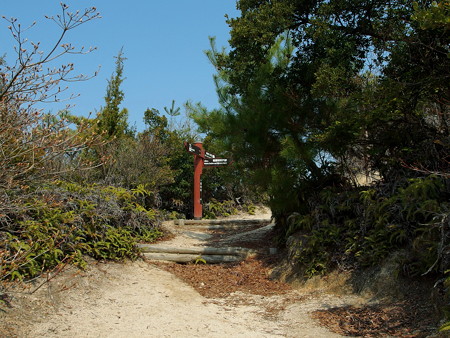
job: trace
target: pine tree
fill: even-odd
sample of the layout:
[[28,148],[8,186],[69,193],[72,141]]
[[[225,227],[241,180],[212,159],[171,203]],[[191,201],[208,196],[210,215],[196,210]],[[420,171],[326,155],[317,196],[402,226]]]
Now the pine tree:
[[120,87],[124,79],[123,75],[124,63],[126,59],[123,54],[123,49],[121,49],[116,58],[116,66],[115,71],[108,83],[105,99],[105,107],[103,107],[98,115],[98,129],[99,133],[104,133],[106,138],[110,139],[115,138],[120,138],[129,133],[129,127],[127,122],[128,114],[128,110],[125,108],[120,109],[120,105],[124,98],[124,94]]

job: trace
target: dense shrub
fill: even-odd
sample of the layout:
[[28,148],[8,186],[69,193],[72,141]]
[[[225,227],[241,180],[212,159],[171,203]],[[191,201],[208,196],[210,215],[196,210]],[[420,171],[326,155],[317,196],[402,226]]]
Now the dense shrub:
[[55,181],[37,188],[24,187],[13,191],[3,191],[3,201],[0,212],[0,279],[26,279],[31,278],[61,263],[70,261],[81,266],[85,265],[84,254],[97,259],[119,260],[125,258],[136,259],[140,253],[135,246],[136,241],[152,242],[163,234],[158,227],[157,212],[143,207],[139,202],[146,194],[144,189],[128,190],[111,186],[83,185],[61,181]]
[[219,201],[211,197],[210,201],[204,204],[203,209],[204,218],[214,219],[218,217],[226,217],[237,214],[240,212],[244,212],[250,214],[254,214],[256,206],[251,203],[239,204],[232,200]]
[[304,213],[293,214],[289,219],[289,225],[286,237],[297,234],[289,240],[294,260],[303,266],[306,276],[323,273],[338,266],[361,267],[378,265],[393,251],[404,250],[405,254],[401,262],[402,272],[411,276],[433,272],[443,273],[450,268],[449,252],[450,248],[449,198],[450,192],[448,180],[431,175],[426,177],[416,178],[389,184],[382,184],[369,188],[361,188],[337,192],[331,188],[323,190],[310,199],[308,211]]

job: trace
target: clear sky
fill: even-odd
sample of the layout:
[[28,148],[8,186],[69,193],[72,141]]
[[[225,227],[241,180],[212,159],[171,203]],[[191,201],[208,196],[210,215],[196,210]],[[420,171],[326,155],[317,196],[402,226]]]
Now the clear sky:
[[[70,42],[75,46],[96,46],[97,50],[88,55],[80,55],[70,56],[70,61],[74,63],[78,73],[93,74],[100,65],[100,73],[94,78],[85,82],[70,84],[70,92],[81,95],[70,103],[76,105],[70,110],[77,115],[87,115],[91,112],[95,113],[104,103],[107,81],[114,72],[114,58],[122,46],[126,59],[124,67],[125,80],[122,86],[126,98],[121,105],[129,110],[129,122],[141,131],[143,127],[143,112],[148,108],[155,108],[163,112],[163,107],[171,105],[173,99],[180,108],[187,101],[200,102],[210,109],[218,106],[212,75],[215,71],[204,53],[209,47],[209,36],[216,36],[218,47],[228,47],[229,29],[224,16],[235,17],[239,15],[235,0],[70,0],[64,1],[73,11],[95,6],[103,18],[86,23],[71,31],[65,41]],[[24,34],[34,42],[41,41],[44,47],[49,45],[58,38],[58,27],[53,23],[45,19],[44,15],[55,15],[61,12],[59,0],[21,0],[19,1],[2,1],[0,8],[0,16],[14,17],[25,26],[36,20],[36,25]],[[7,28],[8,23],[3,19],[0,23],[0,55],[6,54],[9,61],[14,57],[13,47],[14,42]],[[55,112],[65,105],[59,104],[52,104],[45,108]]]

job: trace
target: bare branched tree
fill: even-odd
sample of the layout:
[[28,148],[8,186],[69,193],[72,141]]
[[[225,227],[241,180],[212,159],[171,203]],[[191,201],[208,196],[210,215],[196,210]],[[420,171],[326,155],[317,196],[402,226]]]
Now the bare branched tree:
[[[69,88],[61,83],[76,81],[84,81],[96,75],[87,76],[81,74],[73,75],[74,63],[68,63],[52,68],[53,63],[64,55],[73,54],[84,54],[92,52],[95,48],[86,49],[82,47],[77,49],[70,43],[63,42],[67,32],[85,23],[100,17],[95,7],[88,8],[83,11],[70,12],[66,4],[61,3],[61,14],[54,16],[46,16],[46,19],[53,21],[61,28],[61,32],[54,45],[47,51],[42,50],[39,43],[29,42],[23,34],[36,24],[24,29],[16,18],[4,19],[9,23],[8,27],[16,44],[14,48],[16,55],[14,64],[8,65],[4,60],[0,60],[0,187],[11,187],[28,177],[33,179],[69,169],[78,161],[67,162],[67,157],[73,158],[73,153],[77,152],[98,142],[94,133],[87,131],[85,126],[80,125],[76,131],[72,130],[68,127],[68,122],[59,116],[52,116],[46,113],[41,109],[35,107],[37,103],[57,102],[61,100],[60,94]],[[92,166],[97,164],[91,163],[83,163],[82,165]]]
[[2,63],[1,67],[0,102],[7,103],[12,100],[16,103],[29,105],[38,102],[59,101],[58,95],[68,88],[59,86],[63,82],[86,80],[91,77],[81,74],[73,76],[74,63],[67,63],[55,68],[43,68],[48,64],[66,54],[86,54],[96,49],[91,47],[87,50],[83,47],[77,49],[70,43],[63,43],[67,32],[87,22],[100,17],[94,6],[83,11],[69,12],[69,7],[61,2],[62,14],[55,16],[46,16],[46,19],[53,21],[61,28],[61,32],[56,42],[50,50],[46,52],[40,49],[40,43],[29,42],[27,38],[22,35],[37,23],[35,22],[29,27],[24,30],[16,18],[2,18],[11,24],[7,26],[16,42],[14,49],[17,55],[14,65],[9,66]]

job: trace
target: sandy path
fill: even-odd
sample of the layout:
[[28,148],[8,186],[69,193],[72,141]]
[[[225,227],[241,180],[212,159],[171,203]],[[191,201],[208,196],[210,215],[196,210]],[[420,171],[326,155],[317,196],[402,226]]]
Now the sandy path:
[[201,337],[271,337],[283,335],[281,329],[272,322],[263,320],[247,309],[242,308],[231,311],[221,306],[207,302],[194,290],[169,273],[158,269],[144,262],[122,265],[113,264],[108,266],[101,285],[90,285],[95,279],[75,292],[70,292],[54,315],[49,316],[46,321],[38,324],[31,328],[29,335],[36,337]]
[[[49,313],[22,333],[24,337],[340,337],[320,327],[309,317],[308,312],[318,308],[334,305],[342,305],[342,300],[328,297],[299,297],[299,301],[290,305],[284,310],[270,317],[265,308],[283,303],[285,297],[298,297],[295,291],[289,295],[267,297],[241,294],[234,295],[229,299],[214,300],[204,298],[193,289],[171,274],[142,261],[133,263],[100,265],[90,270],[83,278],[79,285],[69,290],[58,292],[67,282],[56,282],[52,285],[56,308],[48,308]],[[246,305],[233,305],[233,300],[244,298]]]
[[[24,298],[22,304],[28,304],[22,309],[16,308],[2,318],[10,321],[13,329],[9,332],[4,332],[4,336],[15,337],[340,337],[321,327],[309,316],[309,312],[322,308],[344,305],[357,301],[351,297],[335,297],[324,295],[320,296],[294,291],[284,295],[264,296],[236,293],[220,299],[204,298],[194,289],[173,275],[148,262],[140,261],[120,264],[114,263],[104,264],[100,263],[92,264],[86,272],[81,273],[70,269],[53,280],[35,294]],[[178,232],[178,236],[172,240],[170,244],[201,245],[204,238],[196,232]],[[18,320],[14,325],[14,314]]]

